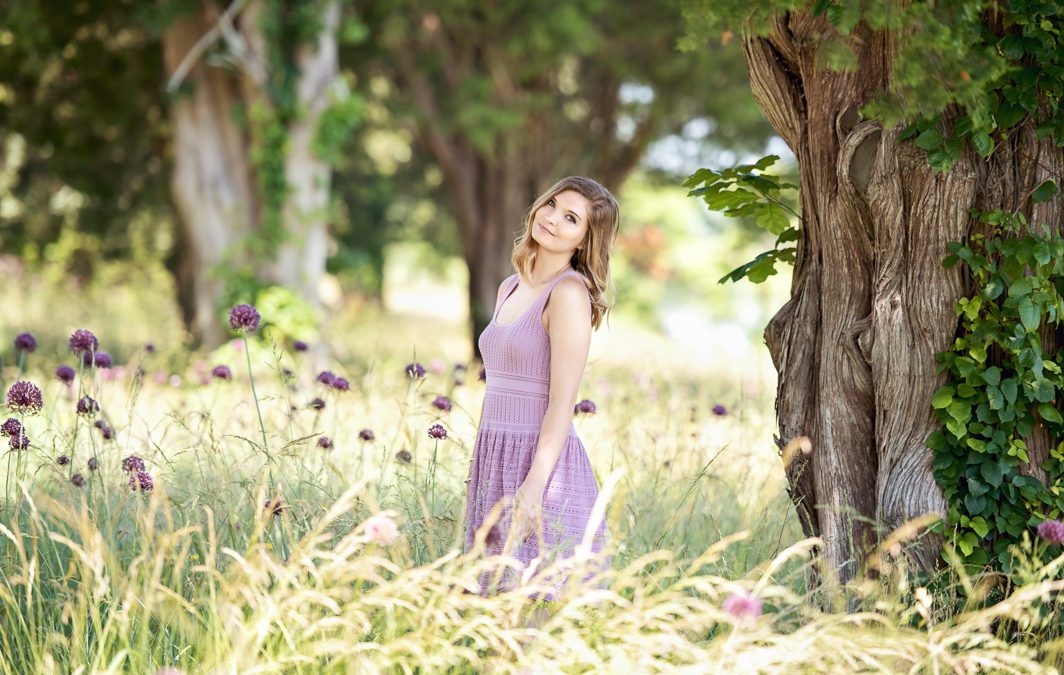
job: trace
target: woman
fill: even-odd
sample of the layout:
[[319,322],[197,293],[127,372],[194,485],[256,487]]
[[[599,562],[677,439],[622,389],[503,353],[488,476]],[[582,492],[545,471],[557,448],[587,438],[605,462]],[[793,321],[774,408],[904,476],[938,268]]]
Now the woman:
[[[486,555],[505,553],[519,559],[534,574],[571,555],[582,540],[599,488],[586,451],[571,421],[594,327],[598,327],[609,307],[603,297],[609,278],[609,255],[618,230],[619,208],[609,190],[587,177],[566,177],[539,196],[528,211],[523,234],[516,239],[511,261],[517,272],[502,282],[492,318],[478,340],[486,371],[486,394],[468,479],[465,551],[472,549],[477,535],[483,536]],[[481,576],[481,593],[486,595],[496,582],[499,590],[516,587],[522,573],[505,567],[501,572]],[[568,580],[560,575],[548,579],[553,591],[538,599],[550,602],[559,598]],[[601,552],[607,538],[604,522],[599,522],[593,534],[591,553]],[[492,510],[499,503],[502,516],[492,522]]]

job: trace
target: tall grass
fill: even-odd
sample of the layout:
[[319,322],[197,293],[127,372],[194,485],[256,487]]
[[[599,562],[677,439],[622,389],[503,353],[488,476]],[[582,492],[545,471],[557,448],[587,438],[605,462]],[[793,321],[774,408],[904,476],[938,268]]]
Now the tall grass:
[[[151,354],[123,338],[104,316],[97,331],[104,345],[120,343],[125,370],[89,371],[71,389],[51,378],[70,328],[39,331],[40,349],[26,360],[27,376],[43,386],[47,406],[25,422],[34,444],[20,459],[30,468],[0,512],[0,673],[155,672],[170,666],[190,673],[449,672],[899,672],[1053,672],[1060,564],[1034,565],[1034,553],[1021,557],[1023,583],[994,605],[977,601],[993,577],[970,578],[954,567],[944,571],[939,596],[914,583],[895,544],[885,545],[876,563],[880,575],[837,588],[828,570],[816,570],[821,586],[808,588],[815,539],[803,539],[785,491],[782,467],[772,444],[771,386],[749,387],[741,375],[717,377],[600,361],[593,364],[580,395],[595,400],[598,412],[575,421],[603,485],[600,506],[611,536],[612,569],[556,602],[538,628],[529,618],[528,586],[484,597],[476,593],[480,574],[517,561],[483,555],[483,529],[475,551],[462,555],[466,479],[484,389],[473,366],[464,375],[451,367],[462,358],[462,328],[368,312],[334,317],[332,337],[348,336],[329,368],[352,382],[342,393],[316,382],[311,360],[264,336],[199,355],[164,347]],[[94,396],[115,433],[111,441],[73,412],[81,391]],[[142,456],[156,485],[148,494],[130,490],[122,459]],[[245,374],[228,381],[209,379],[211,365],[251,363],[258,395]],[[401,536],[394,542],[378,539],[365,525],[374,513],[396,520]],[[410,380],[402,371],[414,348],[430,371],[424,380]],[[744,614],[726,608],[731,598],[755,598],[762,610]],[[449,438],[438,443],[425,432],[434,422],[446,426]],[[18,373],[13,359],[0,372],[4,389]],[[449,413],[429,405],[438,394],[455,402]],[[275,486],[268,481],[263,445],[270,447]],[[577,557],[571,579],[593,561]],[[88,478],[84,488],[70,483],[73,472]],[[37,325],[3,326],[12,335]],[[333,441],[331,450],[317,447],[323,434]],[[65,468],[55,461],[64,453],[75,459]],[[326,402],[323,409],[306,405],[317,396]]]

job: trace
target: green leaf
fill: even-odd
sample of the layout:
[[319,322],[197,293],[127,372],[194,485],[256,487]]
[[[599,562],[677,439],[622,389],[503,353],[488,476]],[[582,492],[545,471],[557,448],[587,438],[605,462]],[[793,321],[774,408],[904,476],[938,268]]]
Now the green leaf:
[[1055,396],[1055,387],[1052,382],[1045,378],[1037,378],[1032,384],[1032,395],[1037,401],[1045,403],[1052,401]]
[[1058,192],[1058,188],[1055,182],[1051,178],[1041,183],[1032,193],[1032,200],[1035,202],[1047,202],[1052,200]]
[[782,234],[790,225],[790,221],[786,212],[784,209],[774,204],[767,204],[761,209],[761,213],[757,216],[756,221],[758,225],[773,234],[778,235]]
[[922,132],[915,140],[915,144],[919,147],[926,150],[933,150],[940,147],[943,141],[942,135],[936,127],[931,127]]
[[978,544],[978,539],[975,533],[968,531],[970,532],[965,532],[957,538],[957,542],[962,554],[966,557],[970,555]]
[[1004,397],[999,388],[993,385],[989,385],[986,390],[988,399],[989,407],[993,410],[1001,410],[1005,404]]
[[994,142],[990,135],[985,130],[980,130],[973,133],[971,137],[973,145],[981,157],[987,157],[993,152],[994,146]]
[[989,461],[983,463],[980,468],[980,474],[987,484],[995,488],[1000,487],[1005,470],[1005,468],[1000,461]]
[[1030,332],[1037,330],[1041,320],[1041,312],[1038,306],[1033,303],[1028,297],[1024,297],[1020,302],[1018,308],[1021,321],[1024,327]]
[[1001,378],[1001,369],[995,366],[991,366],[984,371],[982,375],[983,380],[988,384],[996,386],[996,385],[1000,384]]
[[931,402],[933,408],[940,409],[946,408],[952,403],[953,399],[954,389],[947,385],[938,389],[934,395]]
[[960,400],[954,400],[949,406],[947,410],[951,417],[962,423],[966,423],[971,417],[971,404],[965,402]]
[[990,525],[982,516],[971,519],[971,527],[980,538],[983,538],[987,536],[990,530]]
[[986,505],[986,499],[982,496],[974,496],[970,494],[965,497],[964,503],[968,513],[974,515],[982,513]]
[[1039,414],[1043,420],[1059,424],[1064,423],[1064,419],[1061,415],[1059,411],[1054,408],[1050,403],[1041,403],[1038,408]]
[[1016,403],[1018,392],[1018,388],[1017,381],[1013,378],[1008,378],[1001,382],[1001,391],[1010,405]]

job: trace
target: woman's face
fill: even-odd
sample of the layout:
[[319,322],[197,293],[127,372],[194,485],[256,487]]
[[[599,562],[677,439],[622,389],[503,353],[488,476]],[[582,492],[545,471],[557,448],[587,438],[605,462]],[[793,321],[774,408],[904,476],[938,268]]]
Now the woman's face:
[[591,201],[574,190],[565,190],[549,198],[533,215],[532,236],[539,246],[550,252],[571,255],[574,250],[583,244],[588,226],[587,219]]

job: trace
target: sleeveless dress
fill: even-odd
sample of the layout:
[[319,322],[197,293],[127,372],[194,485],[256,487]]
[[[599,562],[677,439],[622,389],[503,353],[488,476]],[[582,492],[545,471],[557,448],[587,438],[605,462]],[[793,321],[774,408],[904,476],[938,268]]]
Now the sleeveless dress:
[[[568,276],[583,277],[574,270],[567,270],[555,278],[541,295],[511,324],[497,323],[499,310],[519,284],[517,273],[506,278],[502,298],[497,303],[491,320],[478,339],[486,374],[486,392],[467,482],[466,524],[464,553],[472,549],[475,533],[498,500],[512,497],[530,470],[547,405],[550,379],[550,340],[540,320],[550,294],[558,282]],[[515,542],[509,553],[527,568],[538,556],[542,556],[533,574],[537,581],[549,583],[555,592],[546,592],[542,599],[550,602],[559,598],[568,582],[565,574],[538,575],[560,559],[571,557],[582,540],[599,488],[586,450],[572,423],[561,454],[545,485],[542,504],[542,527],[545,550],[541,551],[538,531],[532,533],[525,542]],[[502,554],[512,517],[512,509],[506,508],[486,539],[485,555]],[[493,582],[496,590],[513,589],[523,573],[505,567],[502,572],[481,574],[480,594],[487,595]],[[591,544],[591,552],[598,555],[608,539],[604,519],[597,526]],[[604,556],[585,578],[610,566],[610,556]]]

